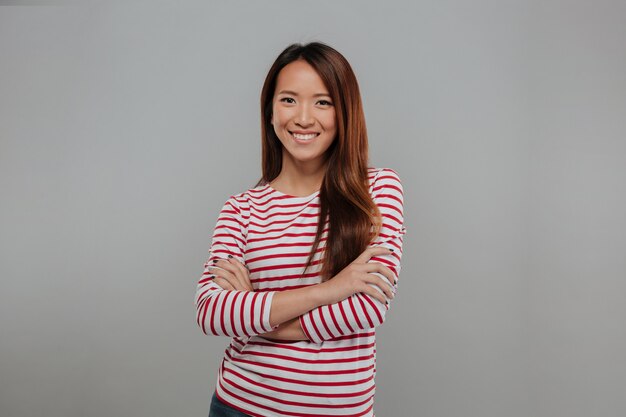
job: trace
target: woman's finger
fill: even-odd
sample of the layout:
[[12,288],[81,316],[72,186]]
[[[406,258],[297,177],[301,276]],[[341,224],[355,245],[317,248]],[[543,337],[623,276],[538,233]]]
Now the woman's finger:
[[384,293],[371,286],[364,283],[364,287],[361,292],[365,293],[378,300],[382,303],[384,304],[388,304],[388,301]]
[[220,284],[224,289],[234,290],[238,290],[237,284],[237,280],[229,273],[223,270],[219,271],[213,271],[213,274],[217,276],[214,278],[214,282],[220,282],[229,284],[227,288]]
[[390,254],[393,252],[392,250],[382,246],[373,246],[367,248],[364,252],[359,255],[353,262],[360,263],[365,263],[369,261],[371,257],[378,255]]
[[212,280],[225,290],[233,290],[235,289],[226,279],[219,277],[217,277]]
[[229,281],[239,290],[247,290],[247,286],[246,286],[244,281],[241,276],[240,270],[231,262],[232,255],[229,255],[228,258],[218,262],[218,266],[219,265],[229,272]]
[[248,291],[252,290],[245,272],[237,265],[238,261],[233,257],[229,255],[229,259],[227,260],[228,264],[228,270],[233,274],[233,278],[237,280],[237,288]]
[[390,285],[398,284],[396,280],[395,275],[391,269],[381,263],[376,261],[373,261],[366,264],[364,270],[370,273],[373,272],[377,272],[381,274],[386,277]]
[[393,287],[389,284],[387,280],[381,278],[377,275],[369,273],[367,279],[366,277],[366,282],[375,285],[382,290],[388,299],[393,299],[395,295]]
[[212,272],[223,276],[236,290],[254,291],[249,278],[247,269],[240,262],[230,255],[229,258],[225,259],[215,260]]
[[249,276],[249,272],[247,268],[236,258],[232,257],[233,258],[229,258],[230,262],[237,270],[236,274],[241,283],[246,289],[250,291],[254,291]]
[[211,269],[211,273],[221,277],[231,284],[232,289],[241,290],[247,290],[247,286],[241,282],[242,280],[235,274],[238,272],[237,268],[233,265],[227,260],[214,260],[214,265],[210,267]]

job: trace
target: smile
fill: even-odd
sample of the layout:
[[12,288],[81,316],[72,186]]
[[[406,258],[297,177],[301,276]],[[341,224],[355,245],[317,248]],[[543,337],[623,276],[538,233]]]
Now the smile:
[[299,134],[297,133],[289,132],[296,141],[300,142],[305,141],[303,142],[309,141],[318,136],[319,134],[320,133],[304,134]]

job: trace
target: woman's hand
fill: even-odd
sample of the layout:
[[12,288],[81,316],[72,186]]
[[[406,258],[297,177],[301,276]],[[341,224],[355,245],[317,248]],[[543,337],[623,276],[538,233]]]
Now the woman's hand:
[[215,276],[214,281],[223,288],[227,290],[237,290],[254,291],[249,276],[249,271],[245,266],[231,255],[229,255],[227,259],[215,260],[211,272]]
[[[395,288],[392,286],[396,284],[393,272],[387,267],[379,262],[368,262],[372,256],[393,253],[390,249],[379,246],[369,247],[350,264],[339,273],[327,281],[319,284],[324,300],[326,304],[331,304],[342,301],[356,293],[362,292],[369,295],[377,299],[383,303],[388,303],[385,295],[390,299],[394,298]],[[375,284],[384,292],[382,293],[368,284]],[[385,280],[376,275],[371,272],[376,272],[385,276]]]

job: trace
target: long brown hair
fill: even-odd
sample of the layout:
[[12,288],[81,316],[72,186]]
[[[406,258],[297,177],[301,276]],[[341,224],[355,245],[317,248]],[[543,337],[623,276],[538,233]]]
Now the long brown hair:
[[380,213],[369,193],[368,168],[368,143],[365,120],[357,79],[350,65],[343,55],[330,46],[320,42],[312,42],[305,44],[293,43],[280,53],[267,74],[261,94],[262,176],[256,186],[268,184],[280,174],[282,167],[282,144],[276,135],[271,120],[273,100],[278,74],[285,65],[302,58],[314,68],[326,86],[333,101],[336,113],[337,136],[326,153],[327,168],[320,190],[320,215],[315,239],[304,270],[309,267],[320,243],[326,221],[330,224],[323,254],[321,275],[324,282],[341,271],[366,249],[370,242],[378,236],[381,224]]

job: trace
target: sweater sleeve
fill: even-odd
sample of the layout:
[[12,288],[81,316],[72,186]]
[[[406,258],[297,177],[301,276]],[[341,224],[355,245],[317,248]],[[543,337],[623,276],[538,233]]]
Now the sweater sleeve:
[[247,227],[249,209],[245,210],[247,202],[241,201],[235,196],[231,196],[225,203],[219,215],[210,246],[208,259],[204,265],[204,270],[198,282],[195,297],[196,315],[197,323],[205,335],[227,336],[234,337],[255,335],[268,332],[273,330],[270,324],[270,307],[275,291],[260,292],[241,290],[226,290],[212,280],[212,273],[214,262],[220,259],[227,259],[229,254],[244,264],[244,255]]
[[[357,293],[337,303],[320,306],[300,316],[300,324],[307,337],[313,342],[318,343],[362,330],[375,328],[383,323],[387,312],[391,305],[392,300],[387,304],[381,302],[365,293]],[[391,254],[374,256],[367,262],[379,262],[390,268],[396,279],[396,287],[401,268],[401,262],[403,237],[406,231],[403,216],[403,189],[400,178],[394,170],[383,167],[377,176],[373,186],[372,196],[382,215],[382,228],[376,241],[372,242],[370,246],[383,246],[394,250]],[[383,292],[377,285],[368,284],[380,292]],[[386,277],[379,273],[373,273],[386,281]]]

